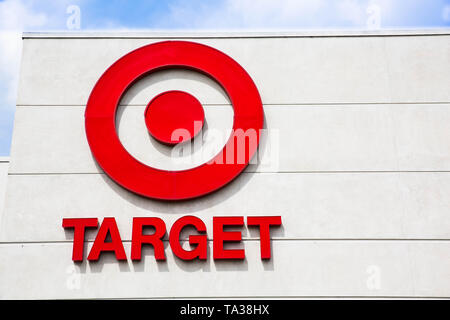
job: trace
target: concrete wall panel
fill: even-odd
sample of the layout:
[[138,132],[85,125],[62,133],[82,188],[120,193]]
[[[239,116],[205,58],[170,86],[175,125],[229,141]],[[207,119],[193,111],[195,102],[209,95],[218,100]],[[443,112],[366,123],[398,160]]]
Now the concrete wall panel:
[[7,181],[9,164],[9,157],[0,157],[0,222],[1,224],[1,219],[4,206],[5,198],[5,194],[7,185]]
[[[211,260],[201,263],[184,262],[173,256],[171,250],[166,248],[167,262],[156,263],[151,249],[144,250],[145,258],[140,263],[117,262],[113,256],[106,254],[96,263],[73,264],[70,260],[72,247],[70,243],[50,244],[0,244],[0,298],[79,298],[218,297],[387,297],[449,297],[450,260],[446,256],[450,248],[450,244],[445,241],[428,242],[424,241],[407,242],[399,241],[273,241],[274,260],[263,262],[259,259],[259,242],[247,240],[244,244],[247,260],[240,262],[227,261],[215,262]],[[124,249],[129,256],[129,242]]]
[[[132,216],[159,216],[170,225],[181,216],[190,214],[201,217],[211,230],[212,216],[282,215],[283,229],[274,230],[274,236],[291,239],[319,238],[376,239],[450,239],[450,200],[447,196],[450,192],[450,173],[287,173],[281,174],[259,173],[244,173],[229,185],[210,195],[194,200],[170,203],[146,199],[126,191],[104,175],[94,174],[50,175],[10,175],[6,206],[1,232],[1,241],[60,241],[72,238],[73,232],[65,232],[61,226],[63,217],[116,217],[124,239],[130,239]],[[244,232],[245,237],[258,237],[257,229],[252,233]]]
[[[450,171],[450,165],[450,104],[440,105],[394,105],[274,106],[265,106],[265,112],[267,132],[263,134],[263,138],[259,152],[259,165],[250,165],[247,172],[374,171]],[[18,107],[12,148],[10,173],[93,173],[100,172],[90,152],[84,132],[84,107]],[[123,108],[118,126],[119,136],[126,149],[138,159],[149,165],[168,170],[179,170],[205,163],[210,157],[185,157],[185,163],[178,163],[181,159],[172,157],[174,149],[157,143],[149,135],[143,118],[144,106],[128,106]],[[232,112],[230,106],[205,106],[208,127],[204,134],[217,130],[220,134],[218,139],[205,137],[205,149],[193,148],[199,156],[209,146],[214,146],[211,154],[216,154],[224,145],[232,124]]]
[[[229,55],[244,67],[258,86],[264,103],[270,104],[321,103],[375,103],[398,102],[450,102],[450,74],[444,71],[450,69],[449,38],[448,34],[438,36],[415,36],[386,38],[382,37],[346,37],[252,38],[206,39],[199,38],[190,40],[212,46]],[[89,94],[98,78],[115,61],[127,52],[147,44],[164,40],[159,39],[27,39],[24,43],[23,60],[19,94],[17,105],[85,105]],[[145,105],[149,98],[143,95],[133,101]],[[208,100],[215,104],[223,98]]]

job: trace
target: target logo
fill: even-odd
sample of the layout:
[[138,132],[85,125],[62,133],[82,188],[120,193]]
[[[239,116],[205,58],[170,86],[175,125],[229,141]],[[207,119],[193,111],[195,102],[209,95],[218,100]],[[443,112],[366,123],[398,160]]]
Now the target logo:
[[[90,95],[85,112],[85,127],[88,143],[95,159],[107,175],[124,188],[145,197],[168,200],[178,200],[194,198],[210,193],[222,187],[234,179],[243,171],[257,151],[264,120],[264,114],[260,95],[252,79],[238,63],[220,51],[205,45],[184,41],[164,41],[139,48],[125,55],[109,67],[97,82]],[[209,161],[191,169],[175,171],[163,170],[151,167],[135,159],[124,147],[120,141],[116,129],[116,113],[120,99],[129,88],[141,78],[154,72],[173,68],[187,69],[207,75],[218,83],[224,90],[230,99],[234,113],[232,130],[228,139],[222,150]],[[170,90],[151,98],[142,117],[151,136],[159,142],[168,145],[176,145],[194,139],[201,132],[205,119],[203,107],[197,98],[186,92],[177,90]],[[182,137],[172,134],[181,129],[188,133]]]

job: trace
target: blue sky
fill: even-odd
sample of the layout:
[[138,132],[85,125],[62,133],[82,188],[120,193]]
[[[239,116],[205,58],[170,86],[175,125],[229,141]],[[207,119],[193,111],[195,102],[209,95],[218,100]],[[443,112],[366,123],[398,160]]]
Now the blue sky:
[[[248,31],[257,30],[353,29],[361,29],[450,28],[450,0],[166,0],[135,0],[131,1],[117,0],[0,0],[0,157],[9,155],[21,52],[21,31],[63,31],[67,32],[97,30],[240,30]],[[80,30],[68,30],[67,21],[73,17],[73,11],[66,13],[71,4],[77,6],[80,11]]]

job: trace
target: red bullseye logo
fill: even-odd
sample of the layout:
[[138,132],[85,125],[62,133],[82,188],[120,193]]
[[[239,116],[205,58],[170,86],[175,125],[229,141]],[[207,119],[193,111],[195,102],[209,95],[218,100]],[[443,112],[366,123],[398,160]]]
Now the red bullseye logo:
[[[264,120],[263,107],[257,88],[248,74],[236,61],[216,49],[197,43],[182,41],[166,41],[145,46],[126,54],[107,69],[97,82],[90,95],[85,112],[85,126],[87,139],[94,158],[108,176],[121,186],[137,194],[151,198],[169,200],[179,200],[192,198],[204,195],[216,190],[230,182],[242,172],[256,153]],[[129,87],[141,78],[154,72],[171,68],[188,69],[205,74],[220,84],[227,94],[231,102],[234,114],[231,134],[222,150],[212,160],[191,169],[176,171],[161,170],[147,165],[134,158],[122,145],[116,131],[115,117],[120,100]],[[172,145],[192,139],[201,132],[205,119],[203,107],[197,99],[188,92],[173,90],[164,92],[151,99],[143,115],[143,119],[151,136],[161,143]],[[181,138],[173,134],[178,128],[188,132],[188,137]]]

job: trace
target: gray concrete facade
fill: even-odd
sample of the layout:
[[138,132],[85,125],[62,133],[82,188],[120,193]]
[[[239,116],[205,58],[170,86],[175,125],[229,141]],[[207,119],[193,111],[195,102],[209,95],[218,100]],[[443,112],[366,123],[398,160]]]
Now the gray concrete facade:
[[4,200],[5,196],[7,179],[8,175],[9,161],[9,157],[0,157],[0,214],[3,209],[4,205]]
[[[275,298],[334,297],[450,298],[450,31],[273,33],[178,33],[90,34],[26,33],[23,37],[23,51],[16,113],[4,205],[0,221],[0,298],[152,298],[271,297]],[[270,160],[268,164],[252,164],[230,184],[216,192],[194,200],[171,203],[142,198],[122,188],[105,175],[93,158],[85,137],[84,112],[87,100],[96,81],[109,66],[126,53],[141,46],[168,39],[180,39],[209,45],[231,56],[249,73],[258,88],[264,107],[266,132],[261,143],[261,158]],[[281,215],[284,227],[272,231],[272,260],[260,261],[258,231],[243,228],[246,261],[213,261],[210,253],[206,262],[188,262],[180,260],[166,247],[167,262],[156,263],[151,247],[144,250],[145,258],[140,262],[118,262],[110,255],[102,256],[99,262],[75,264],[71,261],[73,233],[61,228],[62,219],[72,217],[115,217],[129,258],[132,218],[139,216],[161,217],[169,227],[177,218],[188,214],[200,217],[207,226],[212,250],[212,216],[240,216]],[[215,81],[191,71],[167,70],[142,78],[122,98],[116,122],[119,138],[128,151],[142,162],[163,169],[184,169],[198,165],[198,161],[181,165],[173,159],[169,149],[149,139],[142,116],[147,102],[159,92],[179,88],[196,96],[204,107],[209,130],[225,131],[232,127],[233,113],[228,97]],[[92,245],[96,233],[87,232],[88,248]],[[0,178],[0,198],[5,179]]]

